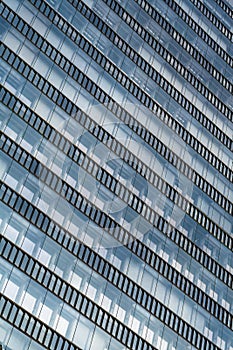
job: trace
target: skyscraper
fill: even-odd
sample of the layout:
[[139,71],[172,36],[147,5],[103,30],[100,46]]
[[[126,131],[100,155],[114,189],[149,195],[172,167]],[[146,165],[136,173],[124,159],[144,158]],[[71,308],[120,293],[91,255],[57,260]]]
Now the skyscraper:
[[147,350],[233,350],[232,288],[233,284],[232,189],[232,65],[232,6],[228,0],[121,0],[79,0],[6,0],[0,2],[1,25],[1,113],[0,296],[0,343],[3,350],[35,350],[44,349],[119,350],[124,349]]

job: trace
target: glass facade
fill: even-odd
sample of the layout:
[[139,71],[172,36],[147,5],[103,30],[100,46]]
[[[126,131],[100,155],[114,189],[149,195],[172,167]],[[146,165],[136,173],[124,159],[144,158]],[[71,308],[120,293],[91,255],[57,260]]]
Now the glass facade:
[[118,350],[122,349],[149,350],[233,350],[233,267],[232,250],[233,246],[232,223],[233,204],[232,139],[233,134],[232,113],[232,53],[232,6],[228,0],[85,0],[5,0],[0,2],[0,56],[1,98],[0,237],[0,350],[64,350]]

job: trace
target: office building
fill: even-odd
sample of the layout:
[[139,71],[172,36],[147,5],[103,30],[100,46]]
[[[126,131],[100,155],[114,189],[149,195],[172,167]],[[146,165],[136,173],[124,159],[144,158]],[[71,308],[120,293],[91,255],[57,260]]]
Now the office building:
[[1,111],[0,298],[0,343],[3,350],[75,349],[86,350],[233,350],[232,287],[233,283],[232,188],[232,65],[232,9],[230,0],[86,0],[5,0],[0,3],[1,23],[0,75],[1,79]]

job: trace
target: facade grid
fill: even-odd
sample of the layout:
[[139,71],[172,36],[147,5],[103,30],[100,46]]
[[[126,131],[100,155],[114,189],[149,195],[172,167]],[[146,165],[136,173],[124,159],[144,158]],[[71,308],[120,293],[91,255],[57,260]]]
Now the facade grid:
[[1,123],[0,146],[1,155],[0,184],[0,350],[125,350],[233,350],[233,266],[232,249],[233,179],[232,162],[233,140],[232,87],[233,50],[232,41],[232,3],[227,0],[4,0],[0,4],[0,77],[1,81],[0,98]]

